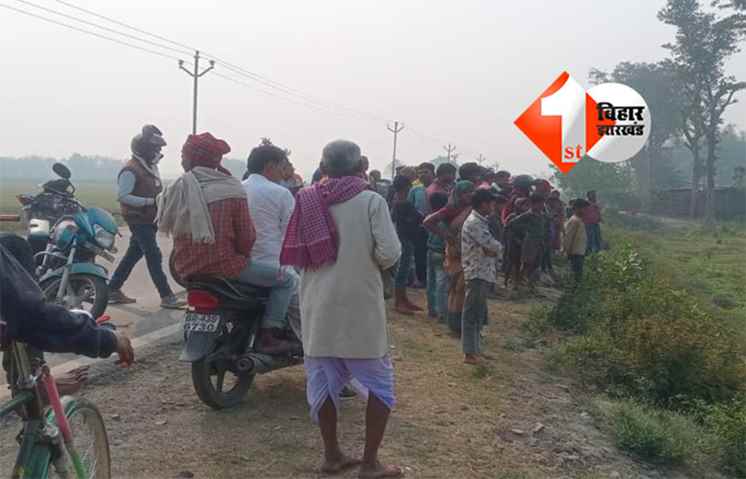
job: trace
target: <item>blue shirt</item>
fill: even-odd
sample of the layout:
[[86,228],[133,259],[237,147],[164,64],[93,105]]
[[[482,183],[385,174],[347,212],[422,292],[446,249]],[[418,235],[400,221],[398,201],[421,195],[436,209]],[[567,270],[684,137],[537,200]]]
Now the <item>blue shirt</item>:
[[430,206],[428,201],[426,188],[423,186],[418,186],[411,189],[409,193],[408,199],[423,216],[426,216],[430,211]]

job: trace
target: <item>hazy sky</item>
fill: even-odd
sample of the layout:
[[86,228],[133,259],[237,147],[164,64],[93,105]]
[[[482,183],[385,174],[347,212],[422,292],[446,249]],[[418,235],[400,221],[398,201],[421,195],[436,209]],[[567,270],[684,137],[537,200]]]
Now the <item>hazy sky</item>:
[[[618,2],[591,0],[545,1],[449,0],[376,0],[260,1],[69,0],[79,5],[208,52],[331,104],[366,113],[362,116],[345,109],[322,113],[262,92],[208,74],[201,80],[199,127],[227,140],[234,150],[231,156],[243,159],[263,135],[292,150],[291,160],[307,175],[317,165],[321,149],[328,140],[347,137],[359,143],[376,169],[390,162],[392,137],[382,119],[399,119],[407,125],[399,140],[399,159],[412,165],[441,155],[446,142],[456,144],[460,161],[471,160],[479,153],[513,171],[546,172],[548,162],[511,122],[565,69],[583,84],[591,67],[610,69],[620,61],[656,61],[667,55],[660,45],[673,39],[673,29],[657,21],[656,14],[664,0],[629,0]],[[0,155],[39,155],[66,156],[74,152],[126,158],[131,137],[146,121],[160,126],[169,141],[162,167],[169,175],[179,172],[179,149],[191,127],[191,79],[171,61],[0,9]],[[727,119],[746,129],[746,96],[729,111]],[[746,80],[746,53],[739,53],[729,64],[730,72]],[[52,0],[29,0],[47,7],[81,15]],[[13,0],[2,2],[49,16]],[[239,78],[220,66],[215,70]]]

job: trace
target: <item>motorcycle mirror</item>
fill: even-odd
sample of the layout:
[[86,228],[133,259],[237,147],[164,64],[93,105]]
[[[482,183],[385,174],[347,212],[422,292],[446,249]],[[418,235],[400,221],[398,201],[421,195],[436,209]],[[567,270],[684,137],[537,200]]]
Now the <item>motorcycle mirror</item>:
[[61,163],[55,163],[52,168],[53,171],[60,177],[64,179],[69,180],[71,176],[71,172],[69,168],[65,165]]

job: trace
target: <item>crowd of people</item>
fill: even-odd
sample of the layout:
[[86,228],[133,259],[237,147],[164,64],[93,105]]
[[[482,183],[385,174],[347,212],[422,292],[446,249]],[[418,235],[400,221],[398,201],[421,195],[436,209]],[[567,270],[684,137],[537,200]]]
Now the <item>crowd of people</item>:
[[[369,163],[357,144],[342,140],[327,144],[311,185],[304,188],[284,149],[265,141],[251,151],[242,182],[220,164],[231,147],[209,133],[189,136],[181,150],[184,175],[164,189],[157,167],[165,141],[157,128],[148,124],[132,141],[132,157],[118,177],[119,201],[132,234],[129,248],[111,280],[112,303],[135,302],[120,290],[135,264],[144,256],[164,308],[181,307],[164,274],[156,232],[166,233],[174,239],[173,270],[180,278],[215,276],[271,289],[258,335],[257,349],[268,354],[298,353],[298,344],[287,339],[289,308],[299,308],[310,417],[319,424],[325,450],[322,472],[334,473],[359,465],[363,479],[401,476],[401,468],[380,464],[377,454],[395,398],[385,299],[393,295],[393,307],[400,315],[413,316],[426,311],[408,295],[408,288],[426,288],[427,316],[447,324],[453,334],[461,337],[465,364],[477,364],[488,357],[481,350],[481,333],[488,320],[488,298],[498,293],[498,275],[503,275],[505,285],[519,290],[526,281],[533,292],[542,272],[553,277],[553,256],[567,254],[577,282],[582,278],[584,255],[601,249],[600,210],[594,193],[570,202],[570,220],[558,192],[546,181],[483,168],[475,162],[456,167],[449,163],[399,167],[391,183],[382,179],[379,171],[368,172]],[[16,318],[16,311],[39,311],[30,316],[53,318],[67,314],[60,307],[44,306],[37,289],[29,286],[25,297],[14,299],[4,287],[0,307],[7,326],[6,339],[24,340],[45,351],[67,350],[37,337]],[[343,452],[337,437],[337,414],[340,398],[349,385],[367,398],[365,449],[360,461]],[[130,342],[95,325],[91,318],[78,319],[80,340],[69,342],[68,350],[97,357],[117,352],[124,362],[132,362]],[[0,275],[25,276],[22,270],[0,245]]]
[[[585,255],[601,250],[601,214],[595,191],[588,192],[587,197],[572,200],[568,209],[559,193],[548,181],[524,175],[513,176],[507,171],[493,171],[471,162],[457,167],[449,163],[441,163],[437,168],[431,163],[423,163],[415,168],[404,166],[399,168],[391,184],[382,189],[379,172],[370,172],[370,187],[388,198],[391,214],[402,248],[402,254],[395,277],[394,308],[399,314],[411,316],[425,310],[409,298],[408,288],[426,288],[427,315],[447,325],[455,336],[461,337],[466,364],[477,364],[480,359],[479,339],[481,327],[488,322],[487,299],[501,294],[519,295],[525,286],[535,295],[539,281],[555,283],[561,280],[554,270],[553,257],[566,255],[576,281],[581,281]],[[500,274],[504,290],[498,288]]]

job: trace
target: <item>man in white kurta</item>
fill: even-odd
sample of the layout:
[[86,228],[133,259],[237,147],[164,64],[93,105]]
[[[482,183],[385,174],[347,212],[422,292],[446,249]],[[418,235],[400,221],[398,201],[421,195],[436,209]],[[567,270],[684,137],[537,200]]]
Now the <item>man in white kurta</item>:
[[[310,187],[320,189],[301,191],[296,209],[298,221],[295,227],[291,218],[291,229],[303,231],[303,219],[310,216],[304,212],[303,198],[326,198],[328,210],[327,223],[332,222],[336,240],[331,242],[336,248],[336,259],[331,255],[322,264],[298,260],[294,263],[301,268],[300,299],[302,331],[308,385],[307,392],[312,417],[320,426],[325,448],[325,460],[321,470],[326,473],[335,473],[362,463],[360,478],[400,477],[401,468],[379,464],[378,449],[382,440],[389,414],[395,403],[393,366],[388,355],[389,343],[383,287],[382,272],[394,267],[401,253],[401,247],[385,199],[351,178],[359,168],[360,150],[353,142],[337,141],[324,148],[322,166],[329,179],[326,184]],[[340,390],[351,380],[368,394],[366,443],[362,461],[350,458],[343,453],[337,439],[337,416]],[[305,243],[309,250],[319,243],[306,231],[293,236],[301,238],[297,243]],[[319,214],[312,221],[324,223]],[[325,193],[312,196],[320,191]]]
[[330,207],[330,211],[336,225],[339,236],[338,255],[336,263],[317,270],[304,270],[301,275],[300,298],[304,352],[307,357],[333,357],[349,359],[366,359],[381,358],[388,353],[389,347],[381,271],[391,268],[398,260],[400,253],[399,241],[391,219],[386,201],[374,191],[364,191],[348,201]]

